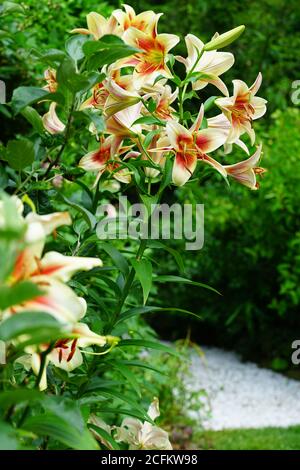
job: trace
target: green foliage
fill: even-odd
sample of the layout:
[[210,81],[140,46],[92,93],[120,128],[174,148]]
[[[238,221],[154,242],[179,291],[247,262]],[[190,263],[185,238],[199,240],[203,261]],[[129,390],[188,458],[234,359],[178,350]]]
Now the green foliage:
[[[228,191],[221,182],[217,185],[208,181],[202,185],[193,184],[180,190],[179,196],[182,201],[189,202],[194,200],[205,203],[205,240],[203,249],[185,262],[188,277],[196,280],[206,278],[223,295],[220,297],[203,295],[204,291],[188,290],[181,285],[172,291],[173,304],[200,313],[203,322],[192,326],[192,336],[203,341],[210,341],[226,347],[235,347],[244,354],[259,361],[280,358],[286,365],[290,364],[291,344],[299,327],[300,278],[299,257],[299,202],[300,148],[298,136],[300,125],[300,115],[298,109],[289,109],[284,112],[276,112],[272,117],[272,125],[267,132],[262,128],[257,132],[264,140],[264,165],[268,170],[259,190],[255,194],[247,192],[233,183]],[[169,259],[169,271],[174,263]]]

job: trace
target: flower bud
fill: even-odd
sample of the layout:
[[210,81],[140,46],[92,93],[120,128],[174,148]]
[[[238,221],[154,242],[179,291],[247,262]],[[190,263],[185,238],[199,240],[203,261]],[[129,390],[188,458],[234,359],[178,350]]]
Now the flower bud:
[[227,32],[217,36],[210,41],[208,43],[204,45],[204,50],[207,51],[215,50],[223,48],[230,44],[238,38],[243,32],[245,28],[245,25],[241,25]]

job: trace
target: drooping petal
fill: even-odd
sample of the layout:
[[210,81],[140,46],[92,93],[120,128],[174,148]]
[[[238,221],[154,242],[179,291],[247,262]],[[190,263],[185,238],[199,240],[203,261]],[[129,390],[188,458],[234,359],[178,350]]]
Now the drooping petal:
[[227,173],[223,166],[221,164],[211,157],[207,155],[202,156],[202,160],[203,162],[208,164],[214,168],[216,170],[226,179],[227,177]]
[[56,212],[51,214],[41,215],[31,212],[25,217],[25,220],[29,225],[35,223],[40,224],[43,228],[45,235],[48,235],[52,233],[59,227],[63,225],[72,225],[72,220],[68,212]]
[[71,256],[65,256],[60,253],[52,251],[53,252],[47,252],[39,263],[38,271],[37,275],[43,275],[52,277],[63,282],[68,282],[74,274],[78,271],[88,271],[96,267],[100,267],[103,265],[102,261],[98,258],[79,257]]

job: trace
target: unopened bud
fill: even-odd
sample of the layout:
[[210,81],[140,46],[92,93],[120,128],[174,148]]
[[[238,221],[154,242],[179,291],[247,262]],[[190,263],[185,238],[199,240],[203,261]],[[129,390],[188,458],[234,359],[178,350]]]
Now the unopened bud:
[[215,50],[223,48],[230,44],[238,38],[243,32],[245,28],[245,25],[241,25],[231,30],[216,37],[204,45],[204,50],[207,51]]

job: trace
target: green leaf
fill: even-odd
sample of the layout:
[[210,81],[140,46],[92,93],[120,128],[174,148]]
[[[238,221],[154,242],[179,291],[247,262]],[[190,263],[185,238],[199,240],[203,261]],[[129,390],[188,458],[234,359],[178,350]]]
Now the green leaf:
[[39,114],[35,109],[29,106],[26,106],[21,112],[22,116],[29,122],[37,133],[42,134],[45,132],[41,116]]
[[16,170],[21,170],[32,164],[35,156],[34,145],[31,141],[23,139],[18,140],[10,140],[7,145],[7,151],[6,153],[7,161],[10,167]]
[[204,111],[206,112],[210,110],[213,106],[217,97],[218,96],[212,96],[210,97],[205,101],[204,106]]
[[118,347],[134,347],[132,346],[143,348],[155,349],[163,351],[175,356],[179,356],[179,355],[173,348],[169,347],[164,344],[159,342],[146,340],[142,339],[123,339],[125,340],[121,340],[118,344]]
[[60,194],[65,203],[72,207],[76,210],[81,213],[88,224],[91,230],[94,229],[97,223],[96,217],[88,210],[84,207],[78,204],[73,202],[67,198]]
[[165,122],[164,122],[159,119],[152,116],[145,116],[138,118],[133,124],[133,125],[140,124],[157,125],[164,126],[166,125]]
[[129,397],[125,394],[117,391],[113,389],[107,389],[103,387],[94,385],[92,389],[88,388],[87,391],[95,391],[97,390],[101,396],[117,399],[130,405],[134,409],[138,411],[148,422],[149,418],[145,410],[134,400]]
[[206,284],[190,280],[182,277],[171,275],[161,275],[163,276],[158,276],[153,279],[154,282],[159,282],[164,283],[168,282],[181,283],[204,288],[216,293],[219,295],[222,295],[217,290]]
[[62,324],[57,321],[52,315],[44,312],[22,312],[9,317],[0,324],[0,339],[4,341],[9,341],[22,335],[28,335],[31,339],[25,342],[28,344],[37,344],[45,341],[48,343],[51,339],[60,337],[64,334],[62,330]]
[[126,384],[127,383],[132,386],[132,388],[136,393],[139,398],[141,398],[141,390],[139,385],[136,379],[134,374],[132,372],[124,363],[120,363],[115,361],[110,362],[110,363],[113,369],[117,370],[126,380]]
[[158,240],[149,240],[148,242],[148,246],[154,248],[162,249],[170,253],[174,258],[181,272],[185,272],[185,268],[183,260],[179,252],[175,249],[165,244]]
[[19,450],[20,448],[20,443],[17,437],[17,430],[7,423],[6,423],[2,421],[0,423],[0,450]]
[[83,50],[88,60],[87,66],[88,70],[94,70],[105,65],[109,65],[118,60],[134,54],[141,50],[131,46],[124,43],[121,39],[111,35],[107,35],[96,41],[87,41],[83,46]]
[[13,405],[30,401],[31,403],[35,401],[41,401],[45,399],[45,395],[37,390],[32,389],[28,389],[22,388],[24,389],[18,389],[8,390],[0,393],[0,408],[7,408]]
[[14,2],[6,1],[4,1],[2,5],[0,7],[0,15],[3,16],[12,13],[19,13],[24,14],[25,12],[23,6]]
[[126,259],[125,258],[117,249],[110,244],[103,242],[100,247],[110,256],[114,263],[125,277],[129,274],[129,266]]
[[132,259],[131,262],[138,278],[141,284],[143,292],[143,300],[144,304],[146,303],[151,289],[152,283],[152,266],[151,262],[147,259],[142,258],[144,259],[137,260],[139,259]]
[[173,307],[165,307],[167,308],[152,306],[146,306],[142,307],[137,307],[127,310],[121,314],[119,318],[116,322],[114,326],[116,327],[119,324],[127,320],[132,317],[144,314],[156,312],[173,311],[181,313],[184,313],[189,315],[194,316],[199,319],[201,319],[201,316],[187,310]]
[[42,88],[30,86],[28,87],[22,86],[14,90],[11,103],[13,111],[16,116],[19,112],[27,106],[45,98],[50,93]]
[[91,121],[95,126],[98,133],[103,133],[105,129],[105,123],[104,119],[102,115],[87,108],[81,112],[89,118],[89,122]]
[[27,281],[23,281],[11,286],[0,286],[0,310],[4,310],[11,306],[20,304],[28,300],[30,300],[41,295],[43,291],[40,290],[37,285],[31,282]]
[[84,58],[84,53],[82,47],[87,40],[87,37],[82,35],[75,35],[67,39],[65,46],[66,50],[69,55],[76,63],[80,60]]
[[23,425],[23,429],[30,431],[40,436],[48,436],[60,442],[73,449],[80,450],[98,450],[98,446],[96,442],[90,434],[88,430],[84,432],[77,429],[63,416],[49,413],[45,413],[39,416],[34,416],[27,419]]

